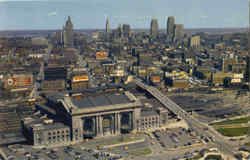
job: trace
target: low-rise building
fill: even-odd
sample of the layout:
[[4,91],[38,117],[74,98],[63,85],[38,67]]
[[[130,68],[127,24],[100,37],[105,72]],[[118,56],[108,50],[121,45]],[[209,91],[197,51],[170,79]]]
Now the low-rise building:
[[43,119],[24,118],[26,119],[22,120],[23,132],[25,136],[33,146],[42,147],[55,146],[62,145],[66,145],[70,144],[71,141],[70,136],[70,128],[62,123],[57,122],[53,122],[53,120],[47,119],[41,120]]
[[63,67],[49,67],[45,69],[44,74],[44,81],[42,83],[42,89],[45,90],[50,90],[54,91],[59,90],[64,90],[66,86],[67,73],[67,69]]

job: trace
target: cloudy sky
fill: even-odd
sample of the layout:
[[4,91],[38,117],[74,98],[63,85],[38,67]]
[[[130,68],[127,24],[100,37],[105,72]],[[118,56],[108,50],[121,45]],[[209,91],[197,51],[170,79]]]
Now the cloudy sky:
[[78,29],[99,28],[105,28],[105,20],[108,16],[112,28],[117,27],[119,23],[126,23],[131,24],[132,28],[149,28],[151,18],[157,18],[159,22],[160,28],[165,28],[166,24],[166,18],[169,16],[176,16],[176,23],[183,23],[186,28],[197,28],[246,27],[248,24],[248,0],[0,0],[0,30],[23,29],[61,29],[68,15],[71,16],[74,27]]

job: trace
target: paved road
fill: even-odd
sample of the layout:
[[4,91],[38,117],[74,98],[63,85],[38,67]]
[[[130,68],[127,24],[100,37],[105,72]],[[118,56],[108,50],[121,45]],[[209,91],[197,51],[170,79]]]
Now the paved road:
[[153,154],[149,156],[140,157],[136,157],[135,160],[168,160],[181,159],[185,157],[185,153],[188,152],[192,153],[192,152],[196,151],[200,152],[201,150],[211,147],[213,147],[209,144],[206,145],[193,147],[191,148],[184,149],[173,151],[165,151],[161,153],[157,154]]
[[1,157],[1,155],[4,160],[8,160],[7,156],[6,155],[0,147],[0,156],[1,154],[0,158]]
[[166,96],[161,93],[157,88],[150,86],[147,85],[142,82],[143,81],[135,77],[134,81],[138,86],[146,90],[161,102],[164,106],[175,114],[180,118],[185,120],[189,125],[199,136],[203,136],[209,138],[209,137],[213,137],[214,143],[217,148],[222,152],[227,155],[232,159],[234,159],[234,152],[235,152],[232,145],[222,136],[216,132],[213,128],[201,122],[197,119],[195,118],[184,110],[178,105],[171,100]]

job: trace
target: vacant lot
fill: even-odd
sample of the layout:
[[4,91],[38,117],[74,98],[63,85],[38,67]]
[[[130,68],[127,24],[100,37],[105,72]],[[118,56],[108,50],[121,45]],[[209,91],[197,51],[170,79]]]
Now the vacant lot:
[[242,128],[220,128],[216,130],[221,133],[221,134],[225,136],[232,137],[243,136],[250,133],[250,127],[246,127]]
[[236,119],[232,120],[228,120],[216,123],[212,124],[213,125],[224,125],[237,124],[248,123],[249,120],[250,122],[250,117],[247,117],[245,118]]
[[137,149],[135,150],[129,151],[129,155],[130,154],[134,156],[143,156],[147,155],[152,154],[152,150],[149,148],[139,148],[141,149]]

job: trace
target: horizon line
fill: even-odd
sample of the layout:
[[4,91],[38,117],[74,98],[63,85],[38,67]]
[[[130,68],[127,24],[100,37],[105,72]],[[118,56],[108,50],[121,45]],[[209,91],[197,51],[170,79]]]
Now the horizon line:
[[[248,27],[202,27],[198,28],[200,27],[194,28],[196,27],[191,27],[189,28],[184,28],[184,30],[197,29],[248,29]],[[11,31],[47,31],[62,30],[62,29],[57,28],[59,29],[10,29],[4,30],[6,29],[0,29],[0,32]],[[72,29],[75,30],[105,30],[105,28],[75,28],[77,29]],[[150,30],[150,28],[131,28],[131,30]],[[166,28],[159,28],[159,30],[166,30]],[[111,28],[111,30],[114,30],[118,28],[116,28]]]

